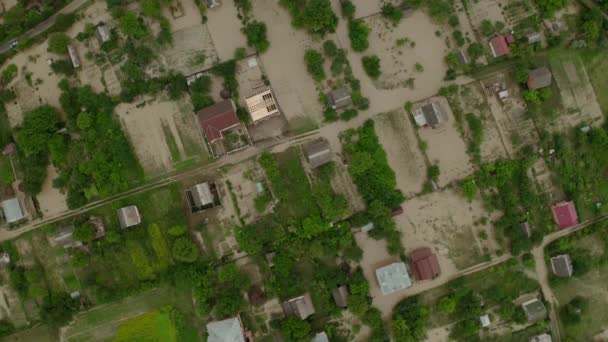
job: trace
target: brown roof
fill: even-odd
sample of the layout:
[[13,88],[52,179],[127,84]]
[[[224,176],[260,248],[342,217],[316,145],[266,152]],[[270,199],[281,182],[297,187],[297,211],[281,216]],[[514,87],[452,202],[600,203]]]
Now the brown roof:
[[490,41],[489,43],[494,57],[497,58],[505,55],[509,55],[510,54],[510,50],[507,41],[506,37],[503,35],[498,35],[500,36],[493,37]]
[[236,107],[232,100],[224,100],[201,110],[196,113],[200,126],[206,139],[210,142],[223,138],[222,132],[239,124],[238,118],[236,114]]
[[527,84],[529,89],[538,89],[546,87],[551,85],[552,79],[552,75],[549,69],[545,67],[541,67],[530,71]]
[[414,251],[410,254],[410,258],[411,266],[414,272],[415,276],[418,280],[429,280],[434,278],[440,274],[440,269],[438,261],[437,256],[433,254],[429,247],[424,247],[418,249]]
[[347,307],[348,305],[348,297],[349,295],[347,287],[343,285],[332,290],[332,295],[335,302],[338,307]]
[[311,315],[315,313],[315,310],[309,293],[305,293],[305,294],[299,297],[293,298],[282,303],[282,307],[284,312],[286,316],[294,315],[299,318],[303,320],[307,318]]

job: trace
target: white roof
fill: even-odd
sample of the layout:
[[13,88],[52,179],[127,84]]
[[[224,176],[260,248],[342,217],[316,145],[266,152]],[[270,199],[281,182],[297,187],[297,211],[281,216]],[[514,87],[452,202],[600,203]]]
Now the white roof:
[[376,270],[376,275],[383,294],[384,295],[390,294],[397,291],[410,287],[412,284],[404,262],[396,262],[389,265],[380,268]]
[[132,205],[130,206],[121,208],[118,210],[118,214],[121,228],[127,228],[141,223],[141,218],[137,206]]
[[533,336],[530,340],[530,342],[552,342],[552,338],[550,334],[544,333],[544,334]]
[[7,223],[13,223],[19,221],[25,217],[18,199],[16,198],[12,198],[2,202],[2,209]]
[[315,335],[315,336],[312,340],[312,342],[329,342],[329,339],[326,333],[324,332],[320,332]]
[[480,321],[482,325],[484,328],[489,326],[491,322],[488,314],[484,314],[486,315],[480,316]]
[[414,119],[417,125],[420,126],[425,126],[427,123],[426,119],[423,112],[422,113],[422,109],[421,108],[414,111]]
[[233,317],[225,320],[213,322],[207,324],[207,329],[208,335],[207,342],[245,342],[245,340],[240,320],[238,317]]
[[192,188],[192,192],[195,204],[198,206],[205,206],[213,203],[214,201],[213,196],[210,189],[209,183],[205,182],[196,185]]
[[267,89],[264,91],[248,97],[245,101],[253,121],[256,122],[264,119],[279,113],[278,107],[276,103],[273,95],[270,89]]

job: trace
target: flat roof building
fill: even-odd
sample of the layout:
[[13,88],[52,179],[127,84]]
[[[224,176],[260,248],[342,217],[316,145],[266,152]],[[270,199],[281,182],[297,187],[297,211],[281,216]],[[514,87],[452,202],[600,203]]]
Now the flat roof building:
[[222,139],[223,139],[223,132],[239,125],[240,123],[236,114],[236,107],[233,101],[228,99],[202,109],[197,112],[199,123],[204,136],[209,143]]
[[552,270],[555,275],[559,277],[571,277],[573,273],[573,268],[571,258],[569,254],[562,254],[564,255],[559,255],[551,258],[551,264]]
[[211,322],[207,324],[207,331],[208,335],[207,340],[209,342],[245,342],[246,340],[243,326],[239,316],[231,318],[220,321]]
[[262,121],[272,117],[280,114],[277,104],[273,95],[270,89],[266,89],[245,99],[245,101],[253,123],[256,124]]
[[578,218],[575,205],[573,201],[563,201],[551,207],[554,221],[557,225],[559,229],[565,229],[573,227],[578,224]]
[[391,264],[377,269],[376,272],[377,279],[381,289],[383,295],[387,295],[406,288],[410,287],[412,284],[408,273],[406,267],[405,263],[401,262],[396,262]]
[[131,227],[137,225],[141,222],[141,217],[137,206],[133,205],[121,208],[117,211],[121,228],[123,229]]
[[7,224],[15,223],[25,218],[25,215],[20,203],[19,199],[15,197],[7,200],[4,200],[1,205],[5,220]]
[[332,161],[333,157],[330,145],[326,140],[320,139],[307,144],[304,147],[306,158],[310,164],[311,168],[316,168],[320,166],[328,163]]

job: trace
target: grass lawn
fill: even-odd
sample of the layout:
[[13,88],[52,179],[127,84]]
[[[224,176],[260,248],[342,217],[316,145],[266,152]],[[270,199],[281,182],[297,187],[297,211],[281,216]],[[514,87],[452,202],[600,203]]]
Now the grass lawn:
[[6,186],[11,184],[14,180],[14,176],[9,158],[3,155],[1,156],[0,157],[0,185],[2,185]]
[[113,341],[116,342],[127,342],[142,341],[151,342],[155,341],[162,342],[170,342],[177,341],[177,331],[175,326],[171,320],[170,311],[166,309],[162,309],[147,313],[143,315],[127,320],[121,324]]
[[165,138],[165,141],[169,149],[171,155],[171,159],[172,159],[174,163],[181,161],[181,155],[178,148],[175,138],[168,125],[162,124],[162,127]]
[[600,49],[596,50],[585,50],[580,54],[585,65],[591,82],[593,86],[598,102],[604,114],[608,113],[608,97],[605,95],[608,94],[608,60],[606,56],[608,52],[606,49]]
[[27,342],[31,341],[40,342],[54,342],[59,340],[59,339],[55,331],[43,325],[39,325],[39,326],[26,330],[21,331],[12,335],[3,338],[2,341],[7,342]]

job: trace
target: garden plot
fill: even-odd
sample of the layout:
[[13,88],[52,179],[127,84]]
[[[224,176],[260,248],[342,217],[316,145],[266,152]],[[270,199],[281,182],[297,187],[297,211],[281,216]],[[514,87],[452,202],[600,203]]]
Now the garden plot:
[[[480,147],[480,153],[482,162],[488,162],[507,157],[506,149],[496,123],[482,89],[480,84],[476,82],[461,87],[458,97],[458,102],[457,104],[460,108],[462,114],[472,113],[480,119],[483,123],[483,140]],[[467,128],[469,127],[464,124]]]
[[425,127],[418,130],[419,138],[427,145],[426,153],[431,164],[437,164],[440,170],[440,174],[438,180],[438,184],[441,188],[453,182],[464,178],[473,172],[473,166],[467,153],[467,148],[457,127],[453,113],[446,99],[441,97],[437,99],[447,116],[447,121],[436,128]]
[[47,177],[42,186],[42,190],[36,196],[42,215],[47,217],[56,215],[64,212],[68,210],[66,199],[68,197],[58,189],[53,186],[53,182],[58,176],[57,171],[53,165],[48,165],[47,170]]
[[347,167],[343,163],[339,162],[334,162],[335,166],[336,173],[331,181],[332,189],[338,194],[345,196],[353,212],[365,210],[365,204],[354,183],[348,172]]
[[422,191],[425,182],[427,178],[426,165],[425,157],[419,147],[415,132],[410,119],[403,110],[398,110],[392,112],[379,114],[375,119],[376,127],[378,138],[387,153],[387,158],[391,167],[395,171],[397,178],[397,187],[407,196],[413,195]]
[[169,171],[195,160],[206,160],[208,157],[204,149],[202,139],[198,130],[198,124],[192,112],[192,108],[186,96],[177,102],[173,102],[151,99],[140,103],[122,104],[116,107],[116,112],[133,145],[134,150],[148,176]]
[[562,102],[567,111],[556,120],[558,130],[566,130],[581,124],[586,124],[596,126],[601,125],[603,121],[603,115],[600,107],[597,101],[596,96],[584,66],[580,58],[575,55],[562,55],[550,57],[550,62],[555,81],[559,88]]
[[481,31],[480,30],[481,24],[484,20],[488,20],[494,24],[494,23],[498,22],[507,23],[507,19],[505,17],[505,12],[503,8],[505,0],[481,0],[477,1],[467,2],[471,23],[477,32]]
[[240,19],[237,17],[238,13],[237,9],[233,1],[228,1],[219,6],[206,11],[207,20],[206,25],[212,38],[220,62],[228,61],[234,57],[235,50],[242,47],[247,49],[247,43],[245,35],[240,30],[242,25]]
[[366,53],[378,55],[381,61],[382,74],[378,80],[374,82],[375,86],[380,89],[392,89],[406,87],[414,88],[424,93],[433,93],[443,85],[443,76],[447,70],[447,65],[444,58],[449,51],[443,38],[435,35],[435,31],[443,31],[442,27],[435,24],[429,16],[423,11],[415,11],[412,15],[399,23],[396,27],[391,25],[380,15],[364,18],[371,30],[369,41],[370,45]]
[[[228,172],[222,180],[223,183],[230,182],[229,195],[234,208],[238,207],[238,215],[247,223],[255,222],[260,215],[267,211],[271,201],[272,197],[264,182],[265,178],[263,171],[254,160],[249,160],[237,165]],[[261,188],[259,190],[257,183],[260,183]],[[224,216],[227,212],[219,214]],[[265,207],[262,203],[266,203]]]
[[[271,43],[270,48],[260,58],[275,93],[274,94],[288,122],[291,129],[300,131],[314,129],[322,122],[322,107],[318,100],[318,96],[313,79],[308,73],[304,61],[304,55],[307,48],[313,47],[313,41],[307,32],[303,30],[294,30],[291,24],[291,18],[285,9],[281,7],[276,0],[255,0],[253,8],[254,17],[266,23],[268,30],[268,39]],[[319,48],[320,44],[316,44],[314,47]]]
[[462,195],[451,189],[447,189],[431,193],[408,200],[403,204],[404,214],[395,217],[398,229],[402,232],[402,242],[408,251],[425,246],[430,246],[438,256],[442,273],[440,277],[448,277],[458,271],[483,262],[488,255],[492,254],[499,248],[493,240],[493,229],[482,202],[477,200],[468,203]]

